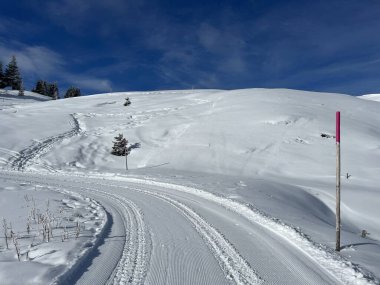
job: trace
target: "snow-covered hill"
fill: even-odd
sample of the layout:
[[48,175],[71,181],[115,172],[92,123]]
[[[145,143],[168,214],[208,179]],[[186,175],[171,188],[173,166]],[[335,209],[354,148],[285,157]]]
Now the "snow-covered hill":
[[359,96],[357,97],[363,99],[367,100],[376,101],[380,101],[380,94],[369,94],[365,95]]
[[24,91],[24,96],[18,96],[19,92],[18,90],[14,90],[0,89],[0,105],[3,109],[5,105],[6,106],[11,106],[14,104],[25,104],[44,101],[48,101],[52,99],[51,98],[40,94],[29,91]]
[[[262,215],[275,218],[308,235],[312,243],[334,248],[335,236],[335,111],[342,111],[342,219],[343,225],[342,242],[344,258],[379,276],[380,250],[380,224],[379,220],[380,182],[380,105],[375,102],[339,94],[318,93],[281,89],[246,89],[229,91],[215,90],[199,90],[113,93],[61,100],[19,105],[0,110],[0,164],[3,170],[41,172],[90,178],[101,178],[114,182],[156,181],[155,187],[162,187],[171,194],[181,188],[167,185],[184,185],[207,191],[257,209]],[[136,194],[135,200],[147,217],[154,217],[146,203],[155,197],[169,203],[200,227],[204,224],[190,208],[208,218],[208,223],[219,228],[223,234],[241,253],[251,247],[244,239],[235,235],[231,229],[204,209],[203,203],[193,204],[187,196],[148,196],[146,201]],[[120,133],[124,134],[131,144],[140,143],[140,148],[134,148],[128,158],[129,173],[125,174],[125,158],[110,155],[113,139]],[[256,262],[245,256],[260,278],[279,284],[285,269],[278,272],[279,279],[265,269],[264,263]],[[151,282],[156,257],[160,254],[155,240],[152,236],[152,264],[146,276]],[[330,259],[321,259],[315,263],[328,268],[339,270]],[[219,237],[211,235],[212,229],[202,228],[202,233],[220,243]],[[359,237],[362,230],[370,232],[369,238]],[[122,106],[127,96],[132,103],[129,107]],[[283,282],[291,284],[295,280],[290,277]],[[291,258],[284,250],[283,255],[293,261],[298,257]],[[298,273],[307,277],[307,268]],[[316,281],[313,276],[303,282]],[[373,282],[377,282],[373,275],[368,275]],[[93,187],[98,190],[107,191],[99,186]],[[280,236],[280,231],[270,228]],[[328,283],[335,282],[321,278]]]

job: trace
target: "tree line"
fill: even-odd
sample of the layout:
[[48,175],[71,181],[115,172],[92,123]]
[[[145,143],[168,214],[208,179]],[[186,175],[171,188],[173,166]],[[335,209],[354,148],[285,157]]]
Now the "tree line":
[[[0,60],[0,89],[9,87],[13,90],[19,90],[19,95],[24,95],[24,87],[23,82],[17,63],[16,57],[13,55],[10,61],[3,71],[3,66]],[[39,94],[51,97],[53,99],[60,99],[58,85],[56,82],[50,83],[44,80],[37,80],[35,87],[31,91]],[[64,98],[78,97],[81,96],[81,92],[79,88],[71,86],[65,93]]]

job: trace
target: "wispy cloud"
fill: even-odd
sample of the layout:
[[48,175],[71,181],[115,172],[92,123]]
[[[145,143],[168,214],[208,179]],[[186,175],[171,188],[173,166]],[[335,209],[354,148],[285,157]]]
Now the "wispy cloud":
[[10,48],[6,46],[0,42],[0,51],[1,59],[3,63],[8,62],[10,57],[14,54],[17,58],[18,64],[22,72],[26,74],[31,75],[42,78],[47,76],[51,76],[55,71],[63,69],[65,64],[61,56],[45,47],[39,46],[24,46],[19,43],[19,47]]
[[108,91],[112,89],[112,84],[110,80],[89,75],[79,74],[75,72],[70,72],[68,68],[69,64],[67,63],[62,55],[44,46],[29,46],[19,42],[14,42],[11,44],[5,44],[3,40],[0,39],[0,59],[5,66],[9,61],[11,56],[15,55],[17,59],[18,65],[23,76],[27,83],[32,84],[38,79],[42,79],[54,81],[58,81],[65,85],[73,85],[95,91]]
[[106,79],[96,78],[84,75],[63,74],[62,76],[67,82],[73,84],[71,85],[79,86],[88,90],[95,91],[103,91],[107,92],[112,91],[112,84],[110,80]]

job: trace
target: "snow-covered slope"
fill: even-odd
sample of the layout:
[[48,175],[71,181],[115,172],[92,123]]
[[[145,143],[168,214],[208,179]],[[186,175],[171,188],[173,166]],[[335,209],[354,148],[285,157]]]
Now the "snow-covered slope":
[[[199,90],[116,93],[20,105],[0,111],[0,163],[3,170],[43,171],[65,176],[102,178],[114,183],[122,181],[138,185],[125,190],[116,185],[114,190],[121,195],[126,190],[148,219],[148,226],[157,236],[151,236],[151,246],[141,255],[150,256],[151,264],[136,280],[148,280],[155,283],[153,276],[164,278],[159,274],[154,276],[161,255],[174,253],[169,248],[167,252],[157,249],[161,241],[164,247],[172,237],[184,238],[177,229],[164,234],[166,226],[154,218],[158,213],[147,205],[154,200],[164,201],[162,210],[173,214],[166,205],[170,205],[192,222],[199,234],[211,244],[213,255],[226,274],[240,278],[234,270],[248,272],[244,277],[259,283],[261,279],[278,284],[317,282],[317,276],[308,278],[309,270],[303,267],[292,277],[286,273],[295,261],[307,262],[303,256],[285,251],[286,245],[269,233],[274,232],[288,240],[293,239],[286,229],[265,224],[266,230],[256,238],[260,240],[273,239],[273,250],[280,252],[285,258],[282,265],[278,264],[278,276],[266,268],[271,265],[239,254],[261,246],[244,238],[245,229],[252,234],[250,222],[259,220],[248,210],[215,198],[205,203],[206,196],[199,195],[195,198],[181,188],[173,185],[184,185],[214,193],[255,209],[263,216],[279,219],[309,237],[311,244],[299,242],[299,250],[317,258],[316,262],[333,275],[335,281],[324,276],[324,283],[346,282],[334,274],[342,269],[331,260],[339,257],[319,258],[315,245],[322,244],[328,248],[334,248],[335,234],[335,111],[342,111],[342,219],[343,223],[342,244],[344,257],[380,277],[380,271],[377,265],[380,261],[379,182],[380,140],[380,105],[374,102],[340,94],[316,93],[282,89],[246,89],[229,91],[215,90]],[[134,148],[128,158],[129,171],[125,178],[125,158],[110,155],[113,138],[120,133],[124,134],[131,144],[140,143],[140,148]],[[184,282],[178,268],[170,267],[168,283]],[[108,191],[106,186],[84,180],[98,191]],[[235,213],[229,216],[212,203],[217,203]],[[241,237],[233,233],[233,223],[241,225]],[[217,227],[229,242],[225,243],[212,228]],[[246,222],[235,216],[236,211],[249,211],[242,214]],[[362,229],[370,232],[369,238],[360,238]],[[127,107],[123,106],[125,97],[130,97],[132,104]],[[224,258],[230,258],[239,265],[223,263]],[[172,223],[181,228],[181,219],[174,219]],[[145,189],[140,181],[149,181],[150,188]],[[230,252],[228,256],[217,255],[219,250]],[[214,270],[212,263],[207,263],[206,269]],[[184,251],[194,257],[193,252],[185,247]],[[175,242],[176,246],[182,247],[186,242]],[[265,258],[268,247],[259,255]],[[359,274],[350,281],[357,282],[360,278]],[[126,202],[133,213],[135,206]],[[161,196],[155,186],[166,193]],[[161,256],[165,262],[170,262],[170,258]],[[219,211],[224,218],[214,216]],[[223,277],[215,274],[215,281]],[[305,276],[297,281],[294,276]]]
[[48,97],[41,95],[40,94],[28,91],[24,91],[24,96],[18,96],[19,91],[17,90],[12,90],[0,89],[0,107],[1,109],[10,108],[14,106],[15,105],[19,105],[32,103],[45,101],[49,101],[52,99]]
[[359,96],[357,97],[363,99],[367,100],[376,101],[380,102],[380,94],[369,94],[365,95]]

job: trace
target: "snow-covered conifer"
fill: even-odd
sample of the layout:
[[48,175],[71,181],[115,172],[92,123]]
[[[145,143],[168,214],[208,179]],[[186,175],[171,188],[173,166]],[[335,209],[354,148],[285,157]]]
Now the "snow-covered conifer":
[[59,94],[58,87],[57,83],[51,83],[53,84],[49,84],[48,89],[48,96],[53,97],[51,98],[55,100],[58,99]]
[[42,95],[46,95],[46,82],[42,80],[38,80],[35,87],[35,88],[31,91]]
[[127,146],[128,144],[128,140],[126,140],[123,136],[123,134],[119,134],[116,138],[115,136],[114,146],[112,148],[112,152],[111,152],[113,155],[122,156],[128,155],[130,151]]
[[21,80],[22,80],[21,77],[17,64],[16,57],[14,56],[12,56],[12,58],[6,68],[4,77],[6,86],[10,86],[12,89],[13,90],[17,90],[20,88]]
[[77,97],[81,96],[81,92],[79,88],[74,87],[70,87],[66,92],[66,93],[64,97],[65,98]]

